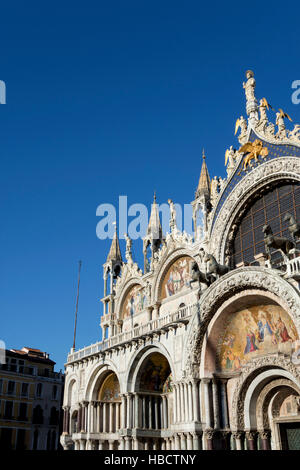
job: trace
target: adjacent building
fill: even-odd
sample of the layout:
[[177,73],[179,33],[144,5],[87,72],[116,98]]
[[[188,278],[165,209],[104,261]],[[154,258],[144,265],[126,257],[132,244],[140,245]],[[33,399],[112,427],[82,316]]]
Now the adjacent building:
[[[121,252],[116,231],[104,268],[104,310],[101,320],[104,340],[71,353],[67,356],[62,444],[65,449],[158,450],[237,449],[300,449],[300,225],[300,125],[289,124],[290,130],[286,127],[288,116],[281,108],[274,115],[275,123],[268,120],[274,112],[266,98],[256,101],[254,72],[247,71],[244,85],[247,119],[242,116],[236,121],[235,135],[239,131],[238,142],[225,152],[226,177],[210,178],[205,154],[193,203],[194,237],[179,230],[176,221],[176,208],[170,199],[170,231],[163,235],[157,201],[153,202],[149,223],[143,246],[145,263],[142,271],[132,258],[131,241],[127,236],[125,259]],[[182,164],[194,166],[186,155]],[[214,155],[214,159],[225,159],[223,155]]]
[[5,364],[0,364],[0,448],[15,450],[54,450],[58,448],[60,431],[62,398],[63,394],[64,376],[61,372],[54,372],[55,363],[50,359],[48,354],[37,349],[23,347],[21,350],[6,350]]

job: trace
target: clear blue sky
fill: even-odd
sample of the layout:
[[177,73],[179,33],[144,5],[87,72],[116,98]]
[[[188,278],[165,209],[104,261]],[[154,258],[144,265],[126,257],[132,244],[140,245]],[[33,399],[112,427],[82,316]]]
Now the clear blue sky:
[[1,200],[0,261],[1,285],[0,301],[1,323],[0,337],[9,349],[29,346],[47,351],[61,369],[72,344],[78,260],[83,260],[79,306],[77,347],[82,347],[100,339],[99,317],[102,310],[99,300],[103,292],[102,269],[110,243],[96,238],[96,207],[103,202],[116,204],[119,195],[127,195],[129,204],[139,202],[150,206],[155,188],[159,202],[166,202],[169,197],[180,204],[192,201],[199,176],[202,148],[205,148],[210,175],[225,176],[224,152],[230,145],[239,146],[233,134],[236,118],[245,113],[243,83],[246,69],[254,70],[257,83],[256,93],[259,98],[265,96],[273,106],[282,108],[300,123],[300,107],[291,103],[291,82],[300,78],[299,61],[299,2],[293,1],[286,5],[274,2],[126,1],[88,1],[71,1],[19,1],[2,3],[0,25],[1,60],[0,77],[7,85],[7,105],[0,105],[0,182]]

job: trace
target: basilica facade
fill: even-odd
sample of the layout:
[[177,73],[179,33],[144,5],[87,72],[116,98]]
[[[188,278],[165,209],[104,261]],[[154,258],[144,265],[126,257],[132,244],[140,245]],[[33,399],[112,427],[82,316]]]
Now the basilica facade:
[[198,185],[193,202],[194,237],[179,230],[176,224],[176,208],[170,199],[170,231],[163,234],[157,202],[153,202],[148,228],[143,244],[145,262],[142,270],[133,260],[130,237],[126,237],[126,254],[122,256],[116,230],[104,268],[104,309],[101,319],[103,341],[69,353],[65,368],[64,416],[61,440],[64,449],[87,450],[135,450],[300,449],[300,218],[300,126],[290,124],[290,118],[281,108],[271,120],[273,111],[266,98],[256,100],[254,72],[247,71],[244,86],[247,118],[241,116],[236,122],[237,150],[231,147],[225,152],[226,178],[210,178],[204,154]]

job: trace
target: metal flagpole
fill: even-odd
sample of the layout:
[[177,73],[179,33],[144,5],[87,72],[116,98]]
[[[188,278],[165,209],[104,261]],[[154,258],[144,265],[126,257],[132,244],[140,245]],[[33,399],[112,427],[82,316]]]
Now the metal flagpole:
[[73,351],[75,351],[75,340],[76,336],[77,318],[78,306],[79,294],[80,278],[80,274],[82,262],[80,259],[79,263],[78,278],[77,296],[76,302],[75,317],[74,334],[73,347]]

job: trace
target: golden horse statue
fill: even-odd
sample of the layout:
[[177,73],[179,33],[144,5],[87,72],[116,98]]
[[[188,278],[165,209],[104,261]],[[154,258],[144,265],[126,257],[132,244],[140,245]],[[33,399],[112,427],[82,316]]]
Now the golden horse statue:
[[268,148],[264,147],[262,141],[261,141],[257,139],[253,142],[249,142],[245,144],[240,148],[238,152],[247,154],[244,159],[244,163],[243,170],[245,171],[247,168],[247,166],[252,167],[251,162],[253,159],[258,162],[258,157],[261,156],[264,158],[269,154]]

